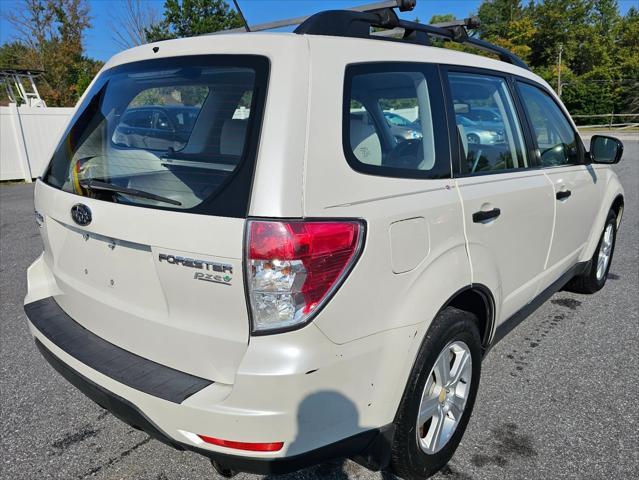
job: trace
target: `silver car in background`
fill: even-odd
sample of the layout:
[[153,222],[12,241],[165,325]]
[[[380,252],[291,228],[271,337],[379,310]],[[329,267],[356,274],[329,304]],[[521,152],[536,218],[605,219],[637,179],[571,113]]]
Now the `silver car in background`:
[[456,117],[457,124],[463,126],[466,139],[469,144],[487,144],[489,145],[498,143],[504,140],[503,134],[496,130],[487,130],[477,123],[463,115],[458,114]]

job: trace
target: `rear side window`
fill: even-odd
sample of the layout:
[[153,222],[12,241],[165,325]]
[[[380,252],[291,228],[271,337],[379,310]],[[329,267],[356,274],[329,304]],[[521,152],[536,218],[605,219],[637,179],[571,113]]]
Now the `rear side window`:
[[246,213],[268,76],[268,61],[265,57],[220,55],[171,58],[126,64],[104,72],[89,91],[54,154],[43,180],[50,185],[75,194],[123,204],[240,217]]
[[525,168],[529,166],[523,134],[506,79],[502,77],[470,73],[448,73],[462,160],[462,173],[474,174],[508,171],[512,169]]
[[581,155],[576,133],[557,104],[549,95],[538,88],[523,82],[519,82],[520,95],[531,124],[539,151],[542,166],[557,166],[580,163]]
[[412,178],[437,178],[450,177],[451,172],[448,150],[448,139],[445,118],[441,87],[436,70],[430,65],[391,63],[387,64],[361,64],[348,67],[346,73],[344,103],[343,140],[346,157],[352,168],[361,172],[378,175]]

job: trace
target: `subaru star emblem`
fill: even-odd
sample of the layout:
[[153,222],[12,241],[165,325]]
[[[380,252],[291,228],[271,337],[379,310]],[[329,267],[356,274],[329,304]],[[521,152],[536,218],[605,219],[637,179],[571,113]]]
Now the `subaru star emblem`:
[[92,220],[92,216],[91,211],[86,205],[78,203],[74,205],[71,209],[71,215],[76,224],[83,226],[86,226],[90,224]]

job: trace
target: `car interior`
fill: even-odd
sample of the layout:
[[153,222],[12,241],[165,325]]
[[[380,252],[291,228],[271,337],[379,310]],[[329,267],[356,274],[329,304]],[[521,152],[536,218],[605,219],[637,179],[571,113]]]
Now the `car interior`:
[[[423,74],[418,72],[401,72],[385,73],[360,74],[353,77],[351,96],[351,106],[349,114],[349,125],[350,145],[353,153],[358,161],[365,164],[383,167],[420,170],[430,170],[435,162],[435,146],[429,95],[427,83]],[[400,99],[410,99],[417,108],[419,124],[415,127],[421,130],[421,138],[401,139],[393,135],[391,128],[385,117],[382,105]]]
[[[155,77],[139,79],[134,75],[121,75],[113,79],[105,86],[99,107],[81,137],[72,163],[78,182],[70,178],[68,188],[87,195],[93,194],[83,190],[79,184],[89,178],[98,179],[122,187],[150,192],[180,202],[180,209],[193,207],[212,195],[240,163],[244,152],[251,109],[242,110],[249,118],[236,118],[239,106],[252,96],[255,74],[251,69],[233,68],[213,68],[206,72],[169,75],[164,79]],[[186,113],[191,116],[189,128],[159,128],[159,112],[165,119],[175,110],[176,115]],[[123,193],[111,194],[114,201],[164,205],[152,199],[130,197]]]
[[563,115],[558,112],[556,104],[548,95],[537,88],[526,84],[521,84],[520,89],[525,102],[540,153],[541,163],[545,166],[555,166],[570,163],[580,163],[580,153],[574,131]]
[[[458,136],[461,149],[462,163],[462,171],[469,173],[478,173],[488,171],[523,168],[527,165],[523,135],[516,116],[514,107],[505,81],[499,78],[473,74],[463,74],[451,73],[449,77],[457,122]],[[495,126],[494,121],[486,122],[480,118],[469,123],[461,120],[473,111],[473,107],[496,110],[502,122],[501,129]]]

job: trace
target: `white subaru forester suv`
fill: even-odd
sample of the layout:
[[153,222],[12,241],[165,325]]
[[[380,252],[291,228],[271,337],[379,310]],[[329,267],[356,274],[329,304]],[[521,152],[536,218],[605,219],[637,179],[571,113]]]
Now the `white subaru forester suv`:
[[[622,186],[609,165],[619,161],[623,147],[617,139],[595,135],[587,152],[565,108],[547,84],[507,51],[467,36],[463,25],[431,26],[400,20],[391,8],[371,11],[327,11],[312,16],[291,33],[241,33],[174,40],[137,47],[117,55],[107,63],[82,98],[35,190],[35,212],[45,250],[29,269],[25,309],[36,344],[47,361],[82,392],[123,421],[172,446],[205,454],[221,474],[288,472],[335,457],[349,457],[372,469],[388,469],[407,479],[426,478],[450,460],[468,424],[478,388],[482,358],[493,345],[559,288],[592,294],[605,284],[624,203]],[[498,60],[442,48],[431,39],[462,42],[497,54]],[[401,135],[388,119],[402,117]],[[400,29],[400,38],[379,36]]]

